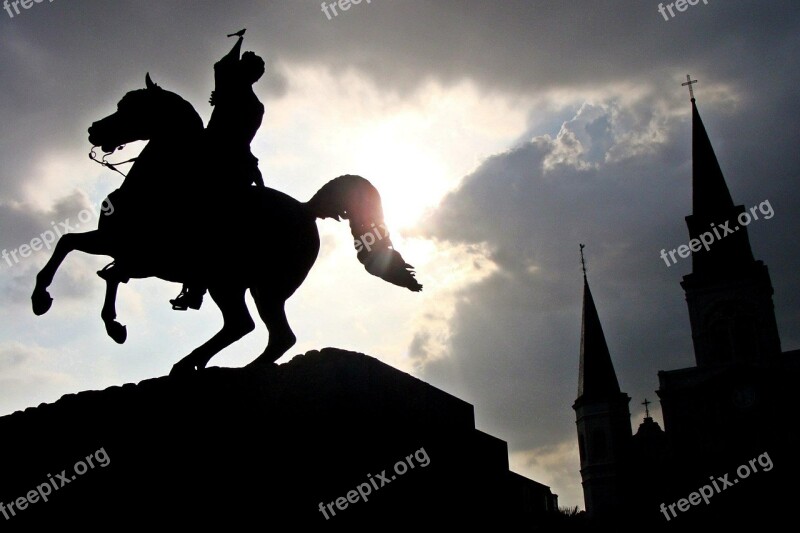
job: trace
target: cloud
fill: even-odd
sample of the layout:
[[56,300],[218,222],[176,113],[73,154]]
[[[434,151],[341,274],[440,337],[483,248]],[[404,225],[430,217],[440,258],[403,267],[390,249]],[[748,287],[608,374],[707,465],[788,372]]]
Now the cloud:
[[53,391],[67,392],[74,383],[68,373],[53,370],[53,358],[57,357],[53,351],[34,345],[26,345],[16,342],[5,342],[0,344],[0,390],[3,390],[3,407],[10,410],[23,409],[30,406],[30,398],[40,396],[47,396],[53,401],[59,397],[53,395]]
[[577,505],[583,509],[583,495],[579,470],[580,463],[576,439],[568,439],[563,442],[549,446],[544,446],[529,450],[521,451],[511,451],[509,459],[509,465],[511,470],[551,487],[558,487],[559,507],[571,507]]
[[[415,332],[408,351],[415,369],[419,370],[434,360],[447,355],[452,333],[451,328],[456,309],[468,299],[463,292],[463,287],[469,287],[492,275],[498,268],[488,257],[489,253],[485,246],[473,245],[450,245],[445,242],[435,242],[419,239],[412,239],[403,244],[413,244],[408,248],[411,255],[421,257],[423,261],[415,265],[419,272],[424,272],[426,287],[422,311],[417,313],[413,325]],[[424,250],[415,249],[414,244],[424,247]]]
[[[8,277],[2,289],[8,302],[28,304],[36,273],[51,255],[59,237],[64,234],[96,227],[98,217],[113,210],[113,204],[94,205],[84,192],[76,189],[73,193],[60,199],[49,209],[42,210],[28,202],[0,202],[0,227],[4,228],[0,249],[3,253],[0,263],[0,270],[5,271]],[[81,298],[87,295],[87,270],[93,274],[99,260],[88,260],[79,253],[76,258],[69,261],[59,273],[58,292],[60,296]]]

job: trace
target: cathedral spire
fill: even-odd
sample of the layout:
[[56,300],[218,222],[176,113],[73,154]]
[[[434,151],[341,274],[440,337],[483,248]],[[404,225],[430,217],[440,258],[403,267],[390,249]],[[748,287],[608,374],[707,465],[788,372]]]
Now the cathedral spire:
[[581,260],[584,283],[580,353],[578,397],[572,406],[575,411],[582,481],[586,511],[590,517],[620,513],[629,500],[625,481],[627,473],[625,460],[629,457],[632,436],[629,407],[630,397],[621,392],[594,301],[587,281],[585,260],[581,243]]
[[743,205],[734,204],[695,102],[692,97],[692,127],[693,187],[692,214],[686,217],[692,255],[692,272],[684,277],[681,284],[686,294],[696,358],[699,367],[758,361],[781,352],[772,299],[773,291],[767,267],[753,256],[745,220],[750,220],[749,214]]
[[693,180],[693,214],[698,216],[726,214],[733,208],[734,204],[712,146],[703,123],[700,117],[695,100],[692,97],[692,136]]
[[[713,148],[697,108],[696,101],[692,97],[692,214],[686,218],[690,237],[700,243],[703,237],[711,243],[703,248],[692,252],[693,272],[699,276],[723,277],[750,267],[754,261],[748,235],[747,228],[738,222],[738,218],[745,210],[744,206],[734,204]],[[729,228],[728,233],[722,228]]]
[[621,392],[594,301],[586,277],[585,264],[583,260],[583,245],[581,245],[581,252],[584,275],[584,286],[581,336],[578,399],[607,399]]

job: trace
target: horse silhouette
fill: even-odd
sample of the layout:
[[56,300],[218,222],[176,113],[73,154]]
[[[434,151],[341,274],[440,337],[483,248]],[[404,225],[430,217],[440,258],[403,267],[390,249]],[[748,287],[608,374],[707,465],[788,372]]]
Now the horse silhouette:
[[[109,195],[108,201],[114,205],[113,214],[100,217],[97,230],[61,236],[49,261],[37,275],[31,303],[36,316],[49,311],[53,301],[47,290],[64,258],[73,250],[113,257],[114,263],[99,273],[108,285],[101,315],[109,336],[120,344],[127,339],[127,329],[116,320],[115,302],[118,285],[130,278],[154,277],[173,282],[206,286],[225,319],[220,331],[173,366],[170,375],[185,375],[204,368],[214,355],[256,328],[244,301],[248,288],[269,334],[268,346],[250,365],[271,365],[297,342],[285,315],[284,304],[303,282],[318,257],[320,243],[316,218],[348,219],[359,259],[369,273],[412,291],[421,291],[412,268],[393,247],[388,233],[366,246],[364,236],[384,225],[380,193],[367,179],[353,175],[340,176],[327,183],[305,204],[275,189],[250,187],[244,191],[225,186],[224,176],[209,175],[209,169],[221,168],[219,164],[209,165],[204,157],[215,148],[206,144],[202,120],[189,102],[153,83],[148,73],[145,88],[129,92],[120,100],[116,113],[91,124],[88,141],[108,154],[123,145],[140,139],[147,142],[119,189]],[[181,160],[175,153],[194,156]]]

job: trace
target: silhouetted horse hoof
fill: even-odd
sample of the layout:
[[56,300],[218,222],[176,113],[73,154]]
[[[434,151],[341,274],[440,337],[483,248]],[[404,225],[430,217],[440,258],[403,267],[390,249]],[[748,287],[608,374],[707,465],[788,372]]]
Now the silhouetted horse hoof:
[[108,335],[118,344],[122,344],[126,341],[127,337],[127,327],[115,321],[106,324],[106,330]]
[[187,377],[193,375],[204,368],[199,366],[191,361],[182,360],[173,365],[169,375],[171,377]]
[[253,361],[247,364],[244,368],[255,369],[253,368],[272,370],[277,369],[279,365],[272,361],[265,360],[259,357]]
[[46,290],[41,291],[34,291],[34,292],[31,298],[33,311],[35,315],[40,316],[46,313],[52,306],[53,299]]

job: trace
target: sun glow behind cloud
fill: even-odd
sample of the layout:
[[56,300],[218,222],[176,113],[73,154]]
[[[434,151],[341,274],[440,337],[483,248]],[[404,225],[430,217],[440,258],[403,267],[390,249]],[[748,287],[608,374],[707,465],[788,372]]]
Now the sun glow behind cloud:
[[453,292],[487,275],[475,266],[486,261],[481,250],[468,250],[418,238],[408,238],[426,211],[434,206],[486,157],[505,148],[525,131],[528,107],[505,97],[484,95],[468,82],[446,88],[432,82],[403,97],[383,90],[354,71],[335,76],[322,67],[281,65],[290,88],[285,98],[266,102],[267,115],[254,147],[268,184],[305,201],[328,180],[345,173],[358,174],[370,180],[381,192],[386,222],[396,247],[413,266],[425,288],[419,295],[374,280],[356,260],[348,227],[328,220],[318,223],[323,241],[320,256],[306,283],[289,303],[290,319],[301,341],[291,353],[332,344],[363,351],[410,372],[418,362],[409,352],[415,333],[424,322],[433,329],[432,315],[437,315],[438,336],[446,339],[446,321],[454,307]]
[[274,187],[287,191],[302,190],[296,197],[306,199],[326,181],[344,173],[358,174],[370,180],[381,193],[387,220],[393,230],[411,226],[419,219],[425,210],[432,207],[485,157],[505,148],[525,129],[527,108],[507,98],[483,95],[469,81],[448,88],[432,82],[423,85],[413,94],[401,96],[381,89],[369,80],[353,71],[334,75],[324,68],[313,66],[280,65],[290,87],[288,95],[278,101],[266,102],[267,111],[262,131],[254,142],[254,153],[261,158],[267,180]]

